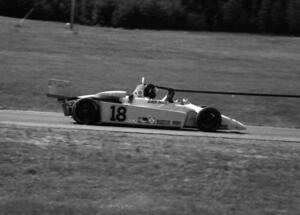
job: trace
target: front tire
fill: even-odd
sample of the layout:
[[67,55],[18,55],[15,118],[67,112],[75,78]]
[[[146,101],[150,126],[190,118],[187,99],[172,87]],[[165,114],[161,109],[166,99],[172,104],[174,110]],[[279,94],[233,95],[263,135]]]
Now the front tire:
[[216,109],[211,107],[207,107],[203,109],[198,113],[197,120],[198,128],[203,131],[208,132],[213,132],[217,130],[220,126],[222,121],[222,117],[220,112]]
[[78,123],[81,124],[94,124],[99,121],[100,117],[99,106],[94,100],[89,98],[84,98],[86,99],[81,99],[76,102],[73,107],[72,114],[73,119]]

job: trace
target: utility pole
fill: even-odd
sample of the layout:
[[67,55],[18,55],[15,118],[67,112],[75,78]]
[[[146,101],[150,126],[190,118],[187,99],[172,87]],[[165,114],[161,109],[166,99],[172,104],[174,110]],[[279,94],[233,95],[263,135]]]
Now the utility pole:
[[71,7],[70,22],[70,29],[73,30],[74,26],[74,20],[75,14],[76,4],[76,0],[71,0]]

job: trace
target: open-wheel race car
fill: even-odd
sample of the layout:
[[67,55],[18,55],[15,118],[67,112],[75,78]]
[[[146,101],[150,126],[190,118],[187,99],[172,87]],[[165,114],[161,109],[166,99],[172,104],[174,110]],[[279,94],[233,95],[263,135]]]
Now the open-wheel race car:
[[183,98],[174,100],[175,91],[169,88],[165,97],[161,99],[156,99],[157,91],[157,87],[152,84],[146,84],[143,77],[142,83],[138,84],[134,91],[130,94],[127,94],[126,91],[106,91],[91,95],[75,96],[71,96],[70,87],[70,82],[59,80],[49,80],[48,87],[48,96],[56,98],[62,105],[63,111],[65,116],[71,116],[78,124],[100,124],[121,125],[178,129],[198,129],[202,131],[212,132],[219,130],[246,130],[245,126],[241,123],[222,114],[215,108],[195,105]]

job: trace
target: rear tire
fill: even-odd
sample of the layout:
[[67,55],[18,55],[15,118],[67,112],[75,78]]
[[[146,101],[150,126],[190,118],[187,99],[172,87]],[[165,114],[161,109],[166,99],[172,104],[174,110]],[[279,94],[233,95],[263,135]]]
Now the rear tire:
[[203,131],[208,132],[213,132],[217,130],[220,126],[222,121],[222,117],[220,112],[216,109],[211,107],[207,107],[203,109],[198,113],[197,120],[198,128]]
[[89,98],[84,98],[86,99],[81,99],[76,102],[73,107],[72,114],[73,119],[78,123],[81,124],[94,124],[97,122],[99,122],[100,118],[99,106],[94,100]]

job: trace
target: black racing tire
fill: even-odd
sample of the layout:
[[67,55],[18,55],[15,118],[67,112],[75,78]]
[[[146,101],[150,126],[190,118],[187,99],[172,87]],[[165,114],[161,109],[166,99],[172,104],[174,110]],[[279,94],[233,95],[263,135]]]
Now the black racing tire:
[[144,90],[144,97],[149,97],[147,98],[154,99],[156,96],[156,89],[154,85],[152,84],[147,84],[147,85]]
[[203,109],[198,113],[197,120],[198,128],[203,131],[208,132],[213,132],[217,130],[220,126],[222,122],[222,118],[221,113],[216,109],[211,107],[207,107]]
[[100,108],[96,101],[90,98],[84,98],[84,99],[77,100],[73,106],[72,112],[72,116],[75,121],[80,124],[88,124],[86,125],[98,123],[100,119]]

